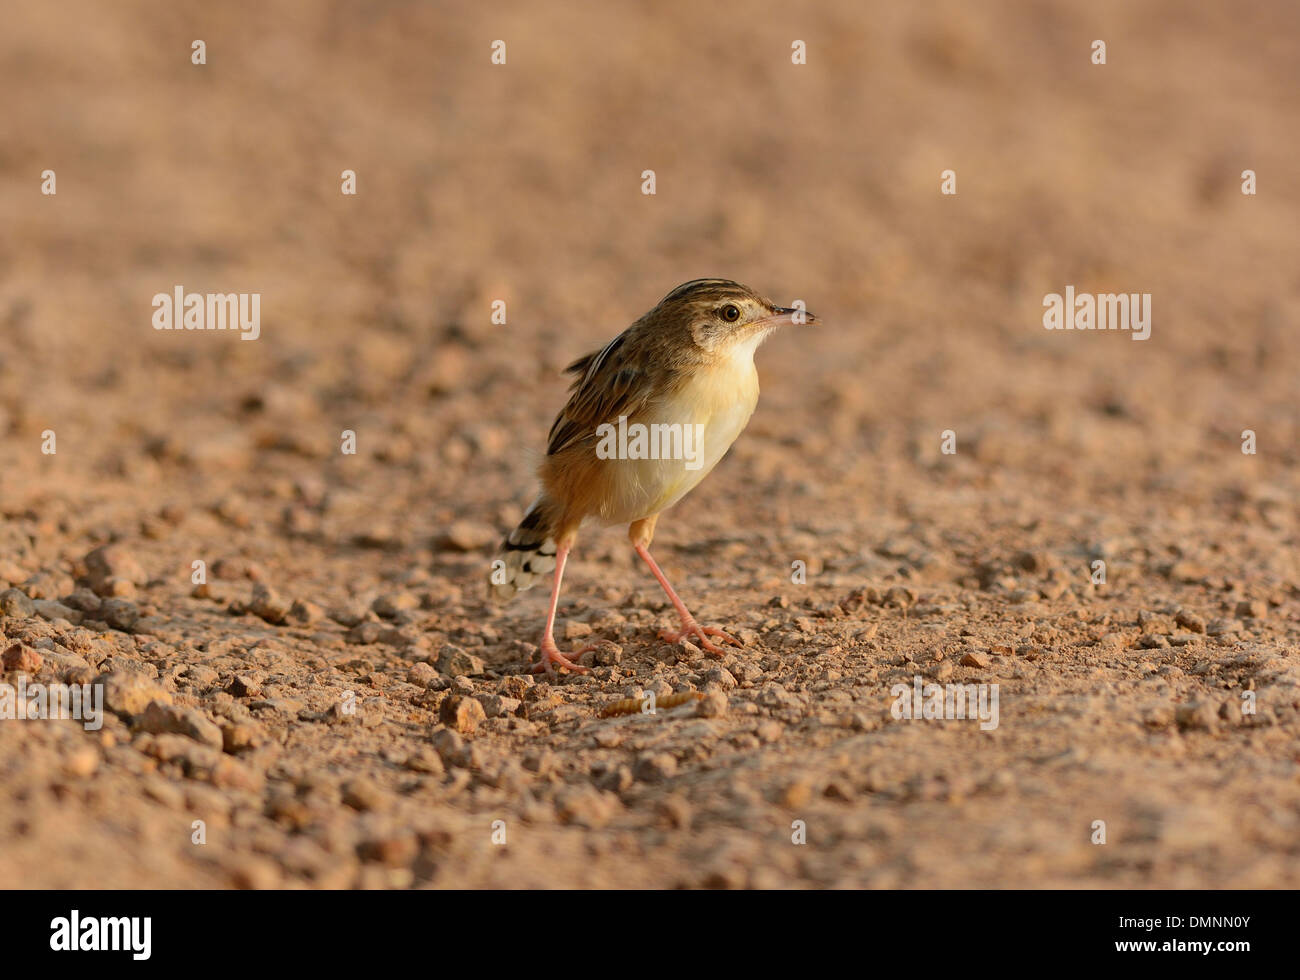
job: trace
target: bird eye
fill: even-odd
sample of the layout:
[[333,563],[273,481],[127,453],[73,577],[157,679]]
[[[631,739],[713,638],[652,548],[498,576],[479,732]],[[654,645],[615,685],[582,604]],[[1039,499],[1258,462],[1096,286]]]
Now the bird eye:
[[740,317],[740,311],[737,306],[729,304],[720,309],[721,314],[724,320],[728,322],[736,322]]

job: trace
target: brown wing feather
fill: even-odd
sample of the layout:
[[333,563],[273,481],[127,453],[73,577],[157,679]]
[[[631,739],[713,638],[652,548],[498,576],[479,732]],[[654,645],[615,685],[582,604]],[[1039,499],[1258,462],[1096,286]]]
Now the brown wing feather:
[[654,388],[649,384],[645,371],[632,355],[635,344],[628,343],[633,328],[629,328],[604,347],[575,361],[565,370],[576,374],[569,400],[553,422],[548,439],[547,456],[556,455],[587,437],[594,439],[597,427],[606,422],[616,422],[620,415],[632,416],[645,402]]

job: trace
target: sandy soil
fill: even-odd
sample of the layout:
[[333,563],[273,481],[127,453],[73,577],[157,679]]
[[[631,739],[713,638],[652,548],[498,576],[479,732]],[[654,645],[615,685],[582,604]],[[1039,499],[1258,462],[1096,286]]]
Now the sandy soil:
[[[541,4],[19,2],[6,5],[0,72],[6,103],[0,156],[0,581],[5,681],[101,683],[111,712],[98,733],[71,722],[0,720],[0,884],[51,887],[1075,886],[1294,887],[1300,885],[1300,619],[1296,239],[1300,9],[1286,3],[892,4]],[[540,635],[545,595],[489,606],[482,583],[495,545],[532,497],[532,468],[566,388],[561,367],[611,337],[681,280],[720,274],[786,302],[802,298],[826,325],[773,337],[757,356],[765,392],[749,428],[708,481],[659,522],[658,558],[702,620],[733,627],[746,643],[719,661],[655,639],[673,615],[617,529],[586,532],[571,563],[559,617],[566,642],[605,640],[591,675],[551,682],[520,675]],[[192,291],[261,293],[261,337],[153,330],[151,297],[179,284]],[[1152,337],[1043,330],[1042,298],[1065,289],[1152,293]],[[998,728],[967,720],[895,720],[891,687],[923,682],[998,685]],[[613,700],[694,691],[708,696],[656,714],[596,717]],[[808,65],[791,65],[792,40],[808,42]],[[358,195],[340,194],[342,170],[357,171]],[[1094,38],[1108,42],[1107,65],[1089,63]],[[1259,194],[1240,193],[1242,170],[1256,170]],[[507,65],[489,63],[494,39],[507,40]],[[189,63],[193,39],[206,40],[207,65]],[[57,172],[57,195],[39,193],[44,169]],[[656,170],[657,195],[641,194],[642,170]],[[950,167],[959,193],[938,193]]]

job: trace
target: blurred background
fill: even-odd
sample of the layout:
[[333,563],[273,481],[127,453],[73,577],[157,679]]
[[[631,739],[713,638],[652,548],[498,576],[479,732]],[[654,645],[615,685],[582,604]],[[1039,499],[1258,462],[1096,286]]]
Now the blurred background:
[[[107,491],[115,478],[162,493],[189,475],[254,494],[272,473],[339,469],[338,431],[357,429],[361,456],[387,464],[391,522],[420,525],[436,513],[527,500],[530,462],[518,450],[539,446],[564,390],[557,369],[614,334],[681,280],[713,275],[737,278],[784,302],[800,297],[829,324],[814,334],[776,337],[758,357],[766,394],[754,424],[775,439],[806,441],[798,480],[883,479],[875,457],[933,455],[945,427],[1059,494],[1087,482],[1089,500],[1140,480],[1149,463],[1171,480],[1222,454],[1251,426],[1264,449],[1250,472],[1274,480],[1296,457],[1298,11],[1293,4],[1055,3],[786,4],[268,3],[15,3],[8,4],[0,54],[5,106],[0,154],[0,361],[4,500]],[[1072,283],[1078,290],[1152,293],[1153,339],[1045,332],[1041,298]],[[262,339],[153,331],[150,298],[178,283],[193,291],[262,293]],[[59,432],[58,459],[32,456],[44,428]],[[1242,169],[1258,172],[1259,196],[1240,194]],[[958,195],[939,195],[940,171],[956,171]],[[42,170],[57,171],[57,197],[39,194]],[[340,195],[342,170],[357,171],[358,195]],[[640,194],[642,170],[656,170],[658,195]],[[508,325],[489,322],[494,299],[508,302]],[[1109,45],[1104,68],[1089,62],[1094,38]],[[807,42],[808,65],[791,65],[792,40]],[[190,64],[192,40],[207,42],[207,65]],[[494,39],[507,41],[507,65],[489,63]]]
[[[802,554],[838,589],[921,549],[936,581],[979,587],[979,562],[1034,539],[1059,554],[1125,556],[1142,569],[1178,559],[1294,582],[1299,419],[1300,7],[1293,3],[1089,2],[541,3],[7,1],[0,44],[0,545],[0,587],[50,576],[49,598],[65,593],[86,551],[111,537],[131,540],[155,579],[145,611],[180,616],[194,555],[235,555],[322,604],[375,594],[381,580],[419,569],[445,630],[496,622],[501,633],[471,634],[495,663],[515,662],[540,623],[540,596],[499,613],[482,605],[480,581],[493,545],[532,497],[532,470],[567,384],[559,370],[622,329],[679,282],[706,275],[739,279],[785,305],[801,298],[825,326],[773,336],[757,357],[764,393],[749,429],[717,472],[660,525],[659,547],[747,604]],[[1044,331],[1042,297],[1065,289],[1152,294],[1152,338]],[[261,337],[153,330],[151,298],[180,284],[188,291],[261,293]],[[584,538],[569,595],[597,600],[610,567],[635,580],[622,535]],[[1240,453],[1241,430],[1257,432],[1258,456]],[[357,456],[339,453],[342,430],[357,432]],[[939,454],[944,429],[957,433],[958,455]],[[57,195],[40,194],[42,171],[57,172]],[[340,194],[342,171],[355,170],[358,194]],[[952,169],[958,194],[940,195],[941,171]],[[1240,193],[1245,169],[1258,174],[1258,195]],[[792,41],[807,43],[807,65],[791,64]],[[506,41],[506,65],[491,64],[492,41]],[[1093,40],[1106,41],[1107,64],[1091,63]],[[57,455],[40,453],[44,431],[57,433]],[[508,323],[491,323],[493,301],[507,302]],[[656,171],[657,194],[640,193],[645,169]],[[206,42],[206,65],[191,64],[193,40]]]

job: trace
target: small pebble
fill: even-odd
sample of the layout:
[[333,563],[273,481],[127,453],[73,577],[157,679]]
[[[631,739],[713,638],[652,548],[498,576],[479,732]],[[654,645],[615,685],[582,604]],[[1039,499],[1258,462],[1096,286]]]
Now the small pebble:
[[472,697],[460,695],[450,695],[443,700],[439,710],[440,721],[445,725],[463,734],[472,734],[486,717],[483,707],[478,700]]
[[963,666],[979,668],[986,668],[990,665],[991,661],[988,655],[981,651],[977,650],[968,650],[961,659],[959,663]]
[[25,593],[15,588],[9,588],[0,593],[0,616],[18,618],[30,618],[36,614],[34,603]]

